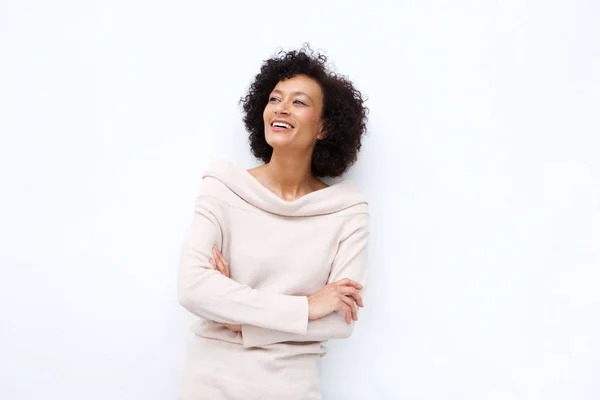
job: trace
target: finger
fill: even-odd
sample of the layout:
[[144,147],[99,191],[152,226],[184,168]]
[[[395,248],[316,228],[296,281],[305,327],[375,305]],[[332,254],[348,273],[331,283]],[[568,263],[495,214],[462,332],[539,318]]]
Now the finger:
[[223,274],[223,272],[219,267],[214,260],[212,260],[212,264],[214,269],[218,272],[222,274]]
[[229,277],[228,273],[224,265],[219,261],[217,261],[217,264],[220,271],[224,276]]
[[362,297],[354,287],[344,286],[340,286],[337,288],[340,293],[342,293],[347,296],[351,296],[359,307],[364,307],[364,305]]
[[219,260],[221,264],[228,273],[229,269],[229,265],[228,263],[222,254],[217,248],[215,245],[213,248],[215,250],[213,250],[216,256],[217,260]]
[[218,251],[215,245],[214,247],[213,245],[212,252],[214,258],[213,260],[218,269],[221,273],[225,275],[225,270],[218,256]]
[[352,300],[343,295],[338,298],[339,302],[339,309],[342,310],[346,313],[346,321],[349,325],[351,323],[352,319],[355,319],[354,305]]
[[349,286],[354,287],[359,290],[362,290],[364,286],[357,282],[347,278],[345,278],[338,281],[334,282],[335,285],[340,286]]
[[224,267],[224,274],[228,277],[230,277],[230,271],[228,266],[226,264]]
[[222,263],[225,273],[227,277],[230,277],[230,271],[229,264],[225,261],[223,257],[222,258]]
[[364,307],[364,303],[361,295],[357,292],[354,292],[348,295],[349,297],[350,295],[359,307]]
[[215,270],[217,270],[219,273],[224,274],[224,270],[223,269],[216,260],[211,258],[209,261]]
[[215,251],[214,251],[218,266],[221,271],[225,276],[229,277],[229,269],[222,256],[216,248],[215,247]]
[[221,263],[227,276],[229,277],[230,275],[230,266],[229,264],[221,253],[217,249],[217,254],[221,261]]
[[347,297],[352,298],[353,301],[360,307],[364,307],[364,305],[362,297],[359,293],[356,292],[346,295]]
[[350,298],[346,296],[342,296],[342,300],[345,302],[348,307],[350,307],[352,319],[356,321],[358,320],[358,316],[356,306],[353,300],[353,299]]
[[342,298],[339,298],[336,310],[341,311],[345,313],[345,319],[348,324],[352,323],[351,322],[351,315],[352,315],[350,307],[344,302]]
[[212,249],[213,254],[217,260],[223,260],[223,257],[221,253],[215,244]]
[[354,297],[356,302],[359,307],[364,307],[364,304],[363,299],[360,293],[356,293],[352,296]]

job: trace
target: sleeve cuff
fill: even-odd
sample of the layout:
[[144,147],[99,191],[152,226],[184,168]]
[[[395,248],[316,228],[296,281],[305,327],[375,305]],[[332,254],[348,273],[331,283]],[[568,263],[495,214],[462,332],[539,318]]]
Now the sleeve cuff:
[[304,296],[298,296],[292,300],[284,311],[283,319],[276,324],[280,325],[284,328],[280,330],[268,329],[247,324],[242,324],[242,332],[243,344],[245,348],[260,346],[266,343],[275,343],[283,340],[291,335],[306,335],[308,328],[308,319],[309,315],[308,298]]

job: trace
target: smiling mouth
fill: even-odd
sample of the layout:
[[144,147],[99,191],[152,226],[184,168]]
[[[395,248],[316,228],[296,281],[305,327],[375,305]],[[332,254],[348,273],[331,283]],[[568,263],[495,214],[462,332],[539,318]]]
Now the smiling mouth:
[[286,129],[292,129],[293,127],[293,126],[287,123],[276,121],[272,123],[271,122],[271,126],[275,128]]

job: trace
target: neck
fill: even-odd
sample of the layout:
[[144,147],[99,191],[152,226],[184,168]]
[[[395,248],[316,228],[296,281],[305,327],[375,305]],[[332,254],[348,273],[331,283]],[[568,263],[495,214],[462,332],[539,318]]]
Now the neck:
[[269,182],[271,189],[278,193],[279,196],[287,200],[294,200],[312,191],[313,183],[314,179],[311,172],[311,160],[312,154],[310,153],[304,156],[298,156],[297,154],[292,157],[279,154],[274,151],[269,163],[264,166],[265,176]]

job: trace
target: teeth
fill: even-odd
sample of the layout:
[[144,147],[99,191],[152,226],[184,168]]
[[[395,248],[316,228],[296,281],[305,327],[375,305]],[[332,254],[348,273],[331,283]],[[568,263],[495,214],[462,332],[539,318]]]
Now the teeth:
[[292,127],[292,126],[286,123],[278,122],[274,122],[271,126],[284,128],[288,129],[291,129]]

